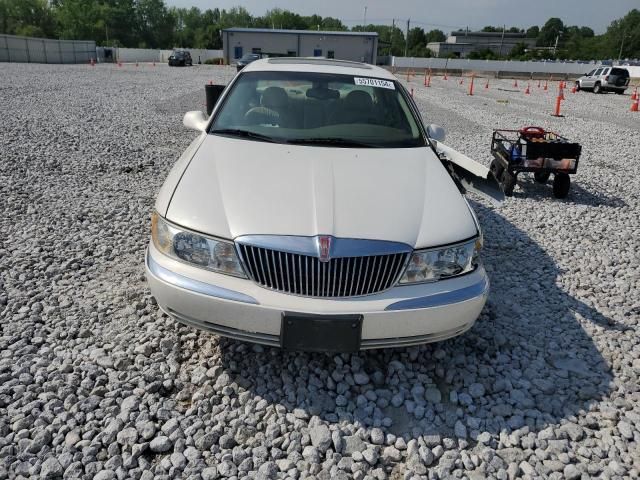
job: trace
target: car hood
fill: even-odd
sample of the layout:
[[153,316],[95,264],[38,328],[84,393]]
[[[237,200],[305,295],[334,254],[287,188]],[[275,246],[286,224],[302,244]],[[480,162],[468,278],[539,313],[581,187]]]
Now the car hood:
[[366,149],[287,145],[207,135],[178,182],[166,212],[167,219],[186,228],[224,238],[261,234],[313,236],[321,234],[344,238],[375,239],[401,242],[417,248],[446,244],[472,237],[477,233],[475,222],[466,201],[439,160],[430,148],[382,149]]

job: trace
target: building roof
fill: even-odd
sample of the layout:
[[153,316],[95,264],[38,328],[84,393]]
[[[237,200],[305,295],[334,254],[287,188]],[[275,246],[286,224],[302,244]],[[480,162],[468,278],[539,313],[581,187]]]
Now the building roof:
[[275,29],[261,28],[249,28],[234,27],[223,29],[223,32],[254,33],[285,34],[320,35],[352,36],[369,37],[378,37],[378,32],[363,32],[341,31],[302,30]]
[[387,70],[376,66],[364,63],[318,57],[273,57],[254,61],[245,67],[241,72],[262,71],[314,72],[321,73],[328,73],[349,75],[353,75],[361,77],[367,77],[380,78],[390,80],[396,80],[396,77]]
[[[461,30],[457,31],[451,31],[450,36],[460,37],[463,36],[468,36],[491,37],[503,37],[503,31],[497,32],[492,32],[472,31]],[[505,32],[504,35],[505,38],[526,38],[526,33],[521,33]]]

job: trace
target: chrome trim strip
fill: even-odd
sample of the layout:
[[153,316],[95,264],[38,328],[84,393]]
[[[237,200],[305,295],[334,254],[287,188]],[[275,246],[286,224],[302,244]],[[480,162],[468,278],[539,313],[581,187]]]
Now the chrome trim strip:
[[190,278],[173,272],[159,265],[147,252],[146,255],[146,262],[148,270],[156,277],[165,282],[177,287],[201,294],[233,301],[258,305],[258,301],[252,297],[242,293],[220,287],[196,280]]
[[191,327],[210,332],[222,336],[241,341],[245,341],[257,343],[274,347],[280,347],[280,337],[276,335],[266,334],[255,332],[251,332],[225,326],[211,322],[198,320],[187,316],[167,307],[167,314],[179,322]]
[[[331,237],[330,250],[330,258],[355,257],[393,254],[398,253],[408,253],[414,250],[410,245],[398,242],[379,240],[344,238]],[[320,258],[319,236],[308,237],[304,236],[271,235],[244,235],[236,238],[235,243],[296,254],[305,255]]]
[[385,309],[385,311],[407,310],[438,307],[463,302],[487,294],[489,289],[489,282],[487,278],[483,278],[475,284],[459,289],[423,297],[418,297],[400,301],[389,305]]
[[439,332],[429,334],[407,337],[386,338],[374,339],[363,339],[361,343],[361,350],[396,347],[400,348],[429,343],[445,340],[459,335],[465,332],[471,328],[475,322],[473,321],[456,328]]

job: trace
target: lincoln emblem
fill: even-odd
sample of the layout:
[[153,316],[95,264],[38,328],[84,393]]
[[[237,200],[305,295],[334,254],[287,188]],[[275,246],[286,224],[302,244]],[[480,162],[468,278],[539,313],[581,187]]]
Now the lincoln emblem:
[[330,249],[332,237],[330,236],[318,236],[319,257],[319,261],[327,263],[330,259]]

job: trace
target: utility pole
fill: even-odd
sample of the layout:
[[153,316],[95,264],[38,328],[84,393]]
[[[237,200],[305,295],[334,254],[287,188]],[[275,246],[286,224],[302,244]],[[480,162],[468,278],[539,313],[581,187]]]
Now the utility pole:
[[556,37],[554,48],[553,50],[554,56],[556,56],[557,48],[559,40],[560,35],[558,34]]
[[363,27],[366,26],[367,10],[367,6],[364,6],[364,10],[363,23]]
[[390,38],[389,55],[393,56],[393,49],[392,51],[393,45],[393,40],[395,29],[395,18],[393,18],[392,21],[392,26]]
[[410,26],[410,19],[407,19],[406,33],[405,38],[405,49],[404,56],[407,57],[408,55],[408,38]]
[[620,49],[619,52],[618,59],[618,63],[620,63],[622,55],[624,43],[625,38],[626,34],[626,31],[624,31],[622,36]]
[[502,56],[502,53],[504,41],[506,25],[503,25],[500,47],[499,52],[499,58],[503,57]]

